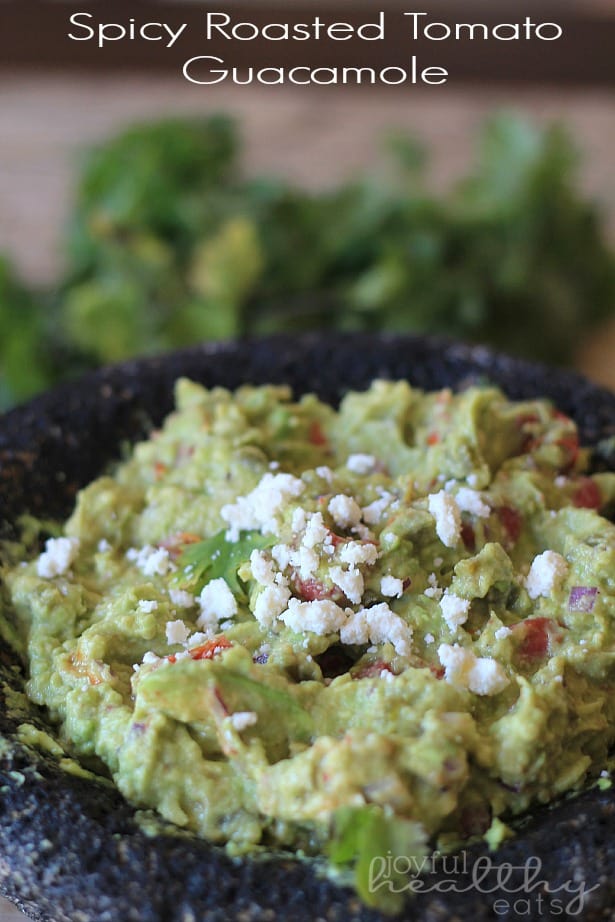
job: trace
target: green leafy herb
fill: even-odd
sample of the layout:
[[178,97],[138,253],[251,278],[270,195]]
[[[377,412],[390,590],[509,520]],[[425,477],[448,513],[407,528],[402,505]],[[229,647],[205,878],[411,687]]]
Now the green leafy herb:
[[263,535],[257,531],[249,531],[242,533],[237,541],[231,542],[226,539],[226,531],[221,531],[209,539],[189,545],[179,557],[179,571],[176,578],[183,585],[188,585],[195,594],[201,591],[206,584],[215,578],[224,578],[234,595],[240,600],[246,600],[245,588],[238,575],[238,571],[242,565],[248,561],[253,550],[270,547],[276,542],[272,535]]
[[93,151],[78,181],[67,243],[67,273],[48,291],[27,293],[0,262],[0,382],[6,404],[84,367],[207,340],[254,334],[324,330],[404,331],[433,332],[491,344],[519,354],[559,362],[569,362],[585,330],[615,312],[615,260],[598,206],[583,195],[577,181],[575,147],[560,126],[538,129],[522,118],[501,114],[487,121],[479,136],[476,163],[463,180],[442,194],[434,194],[427,181],[428,156],[412,138],[391,139],[392,168],[385,180],[367,178],[315,193],[277,178],[244,178],[239,167],[240,147],[236,125],[227,117],[167,120],[133,127]]
[[365,903],[388,913],[398,913],[403,905],[410,877],[418,875],[421,868],[421,861],[427,854],[426,836],[423,827],[415,822],[388,815],[378,806],[370,805],[365,807],[355,808],[345,807],[335,813],[333,833],[329,845],[328,856],[332,863],[339,866],[351,865],[354,869],[354,881],[357,891]]

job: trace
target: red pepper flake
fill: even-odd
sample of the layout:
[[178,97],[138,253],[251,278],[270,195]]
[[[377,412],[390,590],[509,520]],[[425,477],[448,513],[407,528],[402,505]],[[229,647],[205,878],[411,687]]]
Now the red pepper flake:
[[308,439],[310,443],[316,446],[323,446],[327,445],[327,439],[322,430],[320,423],[317,421],[313,421],[310,425]]
[[433,446],[437,444],[441,441],[440,436],[438,432],[433,431],[428,434],[427,439],[427,445]]
[[166,474],[168,470],[168,466],[161,462],[156,462],[154,465],[154,476],[156,481],[159,481]]
[[574,507],[593,509],[600,509],[603,501],[601,493],[599,488],[595,481],[588,477],[581,479],[573,495],[572,500]]
[[218,653],[225,649],[230,649],[233,645],[223,634],[203,644],[193,648],[188,651],[190,656],[193,660],[207,660],[211,659]]

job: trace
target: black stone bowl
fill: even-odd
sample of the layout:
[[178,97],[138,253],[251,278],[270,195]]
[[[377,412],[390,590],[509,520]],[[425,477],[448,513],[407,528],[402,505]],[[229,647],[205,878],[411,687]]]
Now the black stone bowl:
[[[64,772],[55,758],[19,743],[15,728],[25,720],[51,732],[44,712],[29,704],[21,716],[14,711],[15,695],[24,681],[15,655],[0,647],[0,733],[7,742],[0,746],[0,891],[35,919],[113,922],[223,922],[335,920],[353,922],[383,919],[378,913],[361,905],[354,894],[318,876],[310,865],[289,859],[235,861],[205,842],[169,831],[148,837],[135,820],[135,812],[110,785]],[[202,347],[104,369],[41,397],[0,419],[0,516],[5,537],[22,511],[53,517],[69,514],[76,491],[119,456],[122,446],[145,435],[172,408],[172,384],[182,374],[210,386],[287,382],[299,393],[311,391],[335,403],[347,389],[363,389],[374,377],[405,378],[422,388],[459,387],[484,379],[498,384],[514,399],[546,394],[578,422],[584,443],[593,444],[615,433],[615,396],[574,375],[494,354],[485,349],[419,337],[311,335]],[[417,920],[552,918],[615,919],[615,794],[595,788],[550,808],[540,808],[490,859],[483,846],[475,846],[424,878],[424,890],[409,901],[402,917]],[[612,457],[600,463],[613,467]]]

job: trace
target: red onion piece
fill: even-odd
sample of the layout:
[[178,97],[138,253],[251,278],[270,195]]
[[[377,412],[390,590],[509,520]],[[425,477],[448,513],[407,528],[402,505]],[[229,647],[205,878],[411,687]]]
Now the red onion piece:
[[568,604],[569,611],[583,612],[588,613],[592,611],[598,591],[596,587],[575,586],[571,588]]

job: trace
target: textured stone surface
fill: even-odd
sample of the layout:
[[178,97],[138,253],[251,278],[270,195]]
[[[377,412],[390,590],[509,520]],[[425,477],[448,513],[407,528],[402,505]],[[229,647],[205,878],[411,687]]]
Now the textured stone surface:
[[[183,835],[165,834],[148,839],[134,820],[134,812],[110,786],[65,773],[53,758],[25,749],[12,739],[17,724],[27,719],[45,728],[44,715],[31,706],[27,716],[12,716],[6,705],[7,684],[19,689],[22,680],[8,651],[0,649],[0,732],[12,742],[0,752],[0,889],[37,920],[121,922],[219,922],[263,920],[377,920],[379,915],[359,905],[354,895],[318,877],[309,866],[291,861],[234,861],[206,843]],[[469,347],[415,338],[309,337],[195,349],[104,370],[56,391],[0,419],[0,502],[8,535],[11,521],[24,509],[56,515],[68,513],[76,491],[119,453],[122,442],[141,436],[171,408],[173,379],[184,373],[208,385],[235,386],[242,382],[289,382],[299,391],[312,390],[335,402],[347,388],[362,388],[375,376],[405,377],[422,387],[459,386],[486,378],[500,384],[513,398],[546,393],[579,422],[585,442],[615,434],[615,397],[570,374],[548,370]],[[494,861],[516,865],[508,886],[519,893],[480,892],[471,876],[481,849],[468,849],[465,866],[428,878],[428,884],[447,879],[466,892],[419,894],[404,916],[422,921],[565,917],[559,910],[573,895],[552,892],[569,880],[594,890],[584,902],[583,919],[615,919],[615,794],[593,790],[548,810],[537,811],[516,838],[504,844]],[[549,883],[551,894],[533,885],[532,892],[523,892],[523,868],[528,858],[541,859],[540,879]],[[492,906],[497,897],[508,900],[509,910],[496,914]],[[569,907],[569,917],[577,917],[578,901]],[[495,871],[487,881],[495,887]]]

